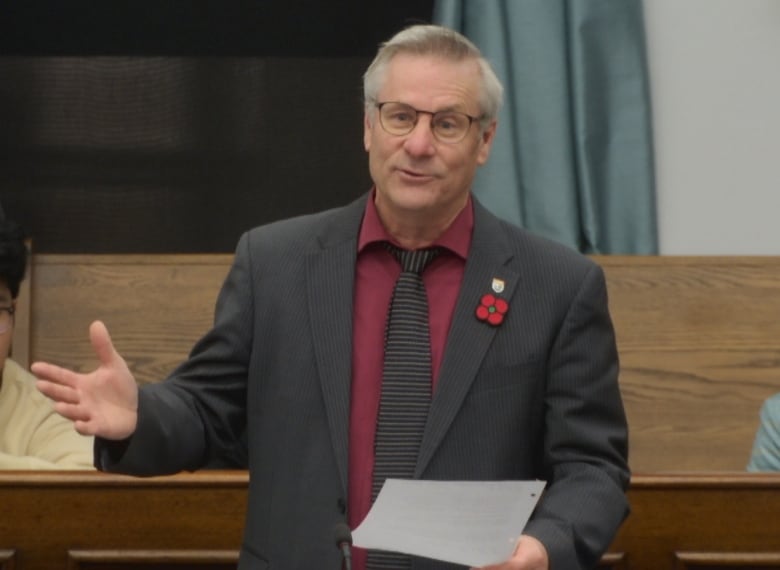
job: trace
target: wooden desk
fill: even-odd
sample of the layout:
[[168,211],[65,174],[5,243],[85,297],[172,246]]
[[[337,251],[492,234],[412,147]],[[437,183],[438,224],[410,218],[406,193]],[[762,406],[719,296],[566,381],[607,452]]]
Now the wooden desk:
[[156,478],[135,478],[91,472],[0,472],[0,570],[53,570],[57,569],[124,570],[135,568],[158,570],[193,568],[224,570],[236,567],[244,523],[248,479],[245,472],[205,472]]
[[[244,472],[208,472],[144,479],[96,473],[54,472],[50,473],[0,472],[0,570],[130,570],[169,570],[187,568],[222,570],[235,567],[243,529],[248,478]],[[628,496],[633,510],[600,567],[618,570],[649,570],[780,569],[780,475],[722,474],[696,475],[635,476]]]
[[634,476],[629,493],[632,513],[619,532],[606,559],[613,562],[604,567],[626,570],[695,570],[733,569],[748,570],[780,568],[780,474],[736,474]]

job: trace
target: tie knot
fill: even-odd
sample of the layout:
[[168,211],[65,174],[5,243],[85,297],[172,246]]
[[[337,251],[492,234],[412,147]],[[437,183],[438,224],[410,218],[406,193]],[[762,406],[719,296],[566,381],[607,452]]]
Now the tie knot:
[[437,247],[415,250],[408,250],[400,248],[390,243],[384,243],[387,250],[395,256],[401,264],[403,272],[409,272],[417,274],[421,274],[428,265],[437,257],[441,250]]

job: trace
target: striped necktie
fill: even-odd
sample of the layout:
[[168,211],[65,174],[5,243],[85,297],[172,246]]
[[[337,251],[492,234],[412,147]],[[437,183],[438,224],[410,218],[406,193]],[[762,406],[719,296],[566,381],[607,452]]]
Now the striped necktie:
[[[385,337],[384,366],[375,441],[375,459],[372,486],[372,503],[387,478],[413,478],[419,450],[430,404],[431,394],[431,355],[427,295],[421,276],[424,269],[441,251],[437,248],[410,251],[400,249],[390,244],[385,244],[387,248],[400,262],[402,271],[395,285],[388,315]],[[372,570],[400,570],[410,567],[411,562],[408,556],[369,550],[367,569]]]

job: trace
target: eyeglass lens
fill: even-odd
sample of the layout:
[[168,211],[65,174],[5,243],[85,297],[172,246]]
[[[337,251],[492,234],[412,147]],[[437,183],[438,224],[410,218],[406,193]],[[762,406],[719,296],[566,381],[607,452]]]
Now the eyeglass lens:
[[400,136],[410,133],[417,124],[420,114],[431,114],[431,128],[435,137],[442,142],[458,142],[465,137],[473,119],[464,113],[453,111],[441,111],[434,113],[417,110],[406,104],[390,102],[379,105],[380,121],[384,129],[391,134]]

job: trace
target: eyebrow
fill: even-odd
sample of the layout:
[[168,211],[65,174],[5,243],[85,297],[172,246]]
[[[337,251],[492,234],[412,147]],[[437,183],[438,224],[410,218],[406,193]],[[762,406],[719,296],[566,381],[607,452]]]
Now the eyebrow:
[[459,104],[452,105],[433,111],[423,109],[419,109],[408,103],[401,101],[395,101],[395,103],[398,103],[410,108],[418,112],[422,112],[431,114],[435,114],[451,112],[460,113],[465,115],[470,116],[468,112],[462,108],[463,107]]
[[410,103],[403,100],[386,99],[388,100],[380,100],[379,103],[393,103],[400,104],[405,106],[410,107],[416,110],[421,110],[427,112],[453,111],[466,112],[460,110],[465,106],[460,102],[447,105],[436,111],[431,111],[423,109],[419,109]]

